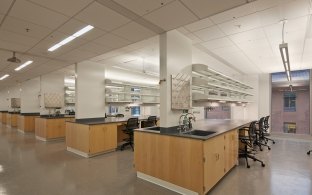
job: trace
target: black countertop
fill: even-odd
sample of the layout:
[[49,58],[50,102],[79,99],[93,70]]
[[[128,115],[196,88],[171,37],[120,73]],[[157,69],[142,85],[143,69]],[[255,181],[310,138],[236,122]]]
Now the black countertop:
[[11,114],[20,114],[20,112],[9,111],[8,113]]
[[25,116],[38,116],[41,114],[39,113],[20,113],[20,115]]
[[2,113],[8,113],[8,111],[0,111]]
[[73,118],[76,116],[72,115],[59,115],[55,116],[45,115],[40,115],[40,118],[49,119],[54,119],[69,118]]
[[[75,123],[87,125],[97,125],[104,124],[113,123],[128,122],[126,121],[130,118],[128,117],[110,117],[104,118],[105,117],[101,118],[94,118],[80,119],[76,119],[76,121],[72,123]],[[142,117],[138,117],[139,121],[147,120],[148,115],[147,117],[143,116]],[[72,121],[67,121],[70,122]]]
[[184,135],[184,132],[179,133],[178,126],[170,127],[160,127],[159,130],[155,130],[155,127],[149,128],[145,128],[137,129],[134,131],[138,131],[150,133],[155,133],[165,135],[182,137],[189,138],[204,140],[211,138],[229,131],[246,125],[250,123],[252,121],[246,120],[233,120],[203,119],[205,120],[200,120],[193,123],[193,130],[212,131],[217,132],[206,136],[200,136],[185,134]]

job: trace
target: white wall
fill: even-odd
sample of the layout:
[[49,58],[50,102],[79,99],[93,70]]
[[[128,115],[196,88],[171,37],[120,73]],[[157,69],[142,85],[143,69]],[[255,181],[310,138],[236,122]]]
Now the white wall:
[[160,122],[160,126],[165,127],[174,126],[178,125],[179,121],[179,117],[183,111],[179,110],[171,110],[171,74],[176,74],[182,72],[187,74],[191,74],[192,54],[192,47],[191,40],[189,39],[179,32],[175,30],[173,30],[160,35],[160,79],[166,79],[166,82],[161,82],[160,87],[160,115],[161,119]]
[[21,113],[31,113],[40,112],[40,77],[39,77],[23,82],[21,85],[21,90],[22,88],[21,95]]
[[79,63],[75,66],[77,78],[75,83],[76,85],[76,106],[75,104],[76,117],[77,119],[90,118],[96,118],[105,116],[105,69],[104,65],[93,62],[87,61]]
[[[43,115],[49,114],[49,110],[44,108],[44,93],[60,93],[64,94],[64,81],[65,73],[62,71],[56,71],[45,75],[42,75],[40,78],[40,114]],[[61,113],[64,113],[64,106],[61,110]]]

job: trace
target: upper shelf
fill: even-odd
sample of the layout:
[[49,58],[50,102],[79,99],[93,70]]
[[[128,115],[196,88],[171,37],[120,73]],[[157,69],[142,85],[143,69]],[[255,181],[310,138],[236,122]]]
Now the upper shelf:
[[205,79],[196,77],[193,77],[192,80],[193,89],[197,89],[204,88],[210,90],[214,90],[231,94],[231,95],[244,96],[253,96],[253,94],[246,92],[246,91],[233,88],[231,88],[228,86],[221,85],[212,83]]
[[106,86],[117,87],[126,87],[124,86],[133,87],[145,88],[152,89],[159,89],[159,86],[157,85],[143,85],[131,83],[120,82],[114,81],[107,79],[105,80],[105,84]]
[[192,67],[192,73],[197,76],[203,77],[209,81],[215,82],[216,83],[218,82],[220,87],[220,85],[230,88],[235,87],[233,88],[249,89],[253,89],[252,87],[246,84],[235,79],[229,77],[221,73],[211,69],[209,69],[207,65],[201,64],[193,64]]

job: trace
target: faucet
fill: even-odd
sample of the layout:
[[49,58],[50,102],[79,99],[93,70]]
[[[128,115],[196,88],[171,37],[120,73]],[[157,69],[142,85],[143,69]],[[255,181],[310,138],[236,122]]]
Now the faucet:
[[[195,114],[189,113],[184,113],[180,116],[179,121],[179,132],[180,134],[182,130],[185,131],[191,130],[192,128],[192,119],[195,123],[196,117],[193,115]],[[181,120],[182,119],[184,120]]]

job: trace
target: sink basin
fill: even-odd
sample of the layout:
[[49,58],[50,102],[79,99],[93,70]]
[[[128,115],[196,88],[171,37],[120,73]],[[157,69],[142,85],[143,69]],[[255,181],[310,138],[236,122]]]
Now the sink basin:
[[156,131],[160,131],[160,127],[147,127],[149,128],[144,128],[144,130],[149,130]]
[[182,133],[188,135],[202,136],[206,136],[216,133],[215,131],[209,131],[197,130],[193,130],[188,132]]

